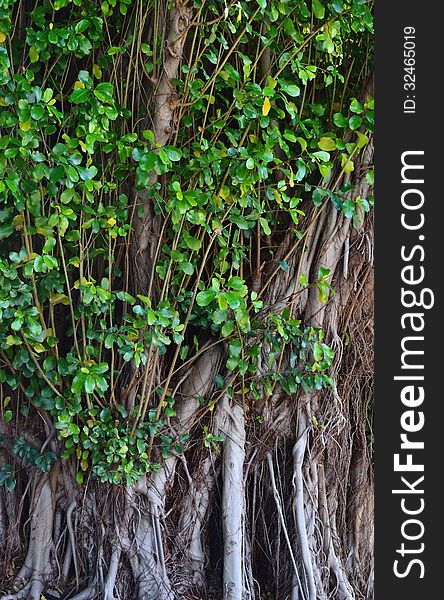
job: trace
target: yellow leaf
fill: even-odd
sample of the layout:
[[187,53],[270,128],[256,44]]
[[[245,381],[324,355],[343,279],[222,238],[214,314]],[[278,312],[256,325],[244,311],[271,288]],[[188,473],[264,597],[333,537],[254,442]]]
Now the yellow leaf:
[[294,174],[292,169],[290,166],[290,176],[289,183],[290,187],[294,187]]
[[69,260],[68,264],[73,265],[75,267],[79,267],[80,263],[80,261],[79,257],[74,257]]
[[271,104],[269,98],[265,96],[262,108],[262,114],[265,116],[267,116],[271,108]]
[[107,220],[108,225],[112,227],[113,226],[116,224],[116,219],[112,217]]
[[18,214],[20,215],[17,215],[13,218],[12,223],[13,227],[18,230],[21,229],[22,226],[24,222],[24,217],[22,214]]
[[64,294],[60,293],[56,293],[56,294],[51,295],[50,299],[51,305],[55,305],[60,303],[64,305],[69,305],[70,303],[69,297]]
[[341,165],[344,171],[344,173],[351,173],[354,169],[354,165],[353,161],[348,158],[347,155],[343,154],[342,157],[341,161]]
[[31,121],[20,122],[19,126],[22,131],[26,132],[30,129],[31,125]]
[[357,146],[359,149],[363,147],[368,143],[369,139],[366,135],[358,131],[355,132],[358,138],[357,145]]
[[31,46],[29,52],[29,56],[31,63],[34,63],[38,61],[39,59],[39,53],[35,47],[33,46]]
[[219,192],[219,196],[225,200],[229,197],[230,193],[230,189],[228,186],[224,185],[220,188]]
[[74,89],[85,89],[85,85],[84,83],[80,81],[76,81],[74,85]]
[[38,353],[41,353],[45,351],[45,347],[39,342],[34,342],[33,345],[33,350]]
[[96,79],[101,79],[102,77],[102,71],[98,65],[94,63],[93,68],[93,73]]
[[344,173],[349,173],[353,171],[354,169],[354,165],[353,161],[349,160],[348,160],[345,165],[344,168]]
[[7,106],[9,105],[5,102],[4,97],[0,97],[0,106]]
[[6,40],[6,36],[5,33],[1,32],[0,33],[0,43],[2,43]]
[[326,137],[321,137],[318,143],[318,146],[321,150],[329,152],[330,151],[336,150],[336,146],[335,142],[332,138]]

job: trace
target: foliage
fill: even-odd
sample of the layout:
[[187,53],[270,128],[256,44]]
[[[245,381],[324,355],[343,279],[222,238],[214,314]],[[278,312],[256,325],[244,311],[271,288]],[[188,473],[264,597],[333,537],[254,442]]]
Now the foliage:
[[[0,1],[0,303],[1,407],[4,421],[18,429],[38,412],[48,415],[56,428],[63,459],[77,460],[77,483],[90,471],[102,481],[130,483],[157,465],[163,456],[183,450],[188,434],[174,435],[175,399],[168,383],[182,364],[191,364],[202,351],[205,336],[227,345],[225,371],[215,380],[221,390],[253,400],[270,396],[277,382],[288,394],[332,384],[328,372],[333,356],[320,331],[305,327],[288,308],[275,312],[263,304],[263,292],[252,288],[257,265],[272,262],[284,230],[293,227],[297,245],[307,232],[306,205],[321,209],[328,201],[353,220],[371,208],[372,198],[350,199],[350,186],[334,189],[338,172],[351,172],[373,129],[373,101],[358,101],[359,90],[348,88],[356,57],[366,56],[365,32],[373,31],[370,5],[362,0],[267,1],[226,3],[217,0],[195,1],[191,37],[176,85],[177,122],[168,145],[160,147],[151,128],[150,113],[163,58],[160,37],[139,44],[138,31],[147,36],[146,20],[162,3],[123,1],[39,0],[26,16],[26,28],[19,18],[20,2]],[[140,193],[150,197],[163,225],[150,292],[142,296],[132,280],[129,256],[134,219],[142,212]],[[147,370],[161,357],[168,357],[162,386],[141,385],[132,405],[125,392],[129,372],[147,381]],[[316,284],[324,302],[331,292],[327,269],[315,276],[301,275],[301,288]],[[55,457],[35,454],[16,440],[16,455],[45,471]],[[258,357],[263,343],[269,346],[267,370],[259,372]],[[289,367],[281,371],[279,357],[284,346],[290,350]],[[220,440],[206,429],[203,442],[209,446]],[[11,470],[1,470],[0,482],[10,486]],[[220,393],[203,403],[210,412]],[[287,261],[280,259],[278,268],[288,270]]]

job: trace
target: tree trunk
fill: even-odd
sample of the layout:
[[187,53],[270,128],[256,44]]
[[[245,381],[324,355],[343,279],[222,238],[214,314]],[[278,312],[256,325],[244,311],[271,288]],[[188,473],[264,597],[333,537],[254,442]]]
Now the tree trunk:
[[[2,212],[0,234],[9,240],[0,260],[6,295],[0,295],[0,309],[8,322],[0,332],[0,600],[197,600],[373,600],[372,535],[373,464],[371,435],[373,312],[372,218],[370,207],[373,140],[363,116],[371,83],[361,81],[368,64],[349,62],[340,100],[327,81],[343,55],[330,19],[317,29],[286,3],[162,2],[102,3],[100,19],[87,21],[78,5],[68,33],[51,26],[47,38],[61,52],[46,71],[44,50],[21,7],[15,7],[21,45],[12,54],[27,55],[0,101],[8,116],[17,104],[21,113],[4,121],[23,140],[19,153],[15,137],[4,160],[27,160],[30,177],[20,189],[20,177],[7,181],[14,200]],[[142,186],[134,184],[140,172],[129,167],[130,156],[143,156],[151,165]],[[75,43],[77,49],[45,98],[44,88]],[[83,41],[82,33],[92,26],[107,32],[100,45]],[[350,97],[354,103],[350,116],[323,117]],[[80,120],[65,132],[63,101]],[[117,102],[102,79],[102,69],[113,73]],[[23,305],[8,305],[9,284],[20,283],[10,296],[24,298]],[[144,110],[131,116],[134,134],[122,114],[143,105]],[[34,138],[26,132],[45,115],[56,121],[35,127]],[[94,180],[92,158],[102,161],[101,179]],[[343,137],[333,132],[336,121],[348,128]],[[38,88],[31,65],[45,74]],[[19,102],[12,96],[21,85],[26,92]],[[321,4],[315,19],[323,19],[325,5]],[[116,119],[108,139],[103,132]],[[52,268],[59,279],[51,286]]]

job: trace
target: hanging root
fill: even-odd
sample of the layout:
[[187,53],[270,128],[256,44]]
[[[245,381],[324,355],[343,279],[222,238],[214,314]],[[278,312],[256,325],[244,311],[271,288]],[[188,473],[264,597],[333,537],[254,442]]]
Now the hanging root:
[[294,516],[298,535],[298,539],[304,570],[306,585],[306,589],[304,593],[300,587],[300,581],[295,581],[294,588],[297,586],[300,588],[300,596],[294,589],[293,596],[296,597],[301,597],[301,600],[316,600],[316,588],[314,579],[312,563],[308,538],[306,521],[305,517],[304,496],[302,469],[308,438],[308,430],[307,419],[303,410],[299,414],[299,419],[297,433],[297,439],[293,451],[294,467],[293,484],[294,488],[293,505]]
[[[163,551],[159,554],[159,544],[162,544],[162,539],[156,541],[156,527],[147,511],[138,507],[136,513],[134,531],[130,533],[131,525],[126,523],[127,533],[119,535],[123,550],[129,561],[136,589],[135,600],[151,599],[156,600],[175,600],[166,571],[163,556]],[[116,579],[117,570],[121,552],[114,549],[105,589],[109,589],[108,594],[112,593]],[[110,594],[108,600],[112,600]]]
[[222,505],[222,520],[224,544],[223,583],[223,600],[243,600],[245,593],[243,544],[244,510],[244,477],[243,470],[245,454],[245,431],[243,407],[235,403],[229,405],[228,398],[224,398],[227,412],[229,416],[226,427],[222,470],[223,480]]
[[34,492],[33,507],[31,512],[30,537],[27,554],[20,570],[14,582],[14,588],[20,585],[24,586],[14,594],[5,596],[0,600],[8,600],[12,598],[27,600],[40,600],[45,584],[52,576],[51,553],[54,547],[52,536],[54,517],[54,502],[50,476],[46,475],[36,484]]

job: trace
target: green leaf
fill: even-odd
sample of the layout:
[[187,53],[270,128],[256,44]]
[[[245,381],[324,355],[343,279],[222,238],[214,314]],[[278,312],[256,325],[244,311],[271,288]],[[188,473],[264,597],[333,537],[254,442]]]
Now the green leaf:
[[242,331],[248,331],[250,326],[250,322],[248,312],[244,309],[240,309],[236,310],[235,315],[236,321]]
[[234,371],[238,366],[238,360],[234,358],[229,358],[228,360],[227,358],[226,366],[229,371]]
[[353,98],[350,105],[350,110],[355,113],[360,114],[361,114],[364,112],[364,108],[360,102],[355,98]]
[[180,263],[179,267],[184,273],[188,275],[192,275],[194,271],[194,267],[193,267],[192,263],[188,262],[183,262],[185,263]]
[[77,169],[79,173],[80,177],[83,181],[89,181],[93,179],[99,170],[93,165],[94,166],[92,166],[88,168],[78,166]]
[[262,229],[266,235],[270,235],[271,234],[271,230],[268,222],[265,218],[261,217],[260,220],[260,224],[262,228]]
[[73,93],[69,96],[69,100],[74,104],[82,104],[88,101],[90,97],[90,91],[87,89],[78,88],[73,91]]
[[333,0],[331,4],[333,9],[339,14],[340,13],[343,11],[343,0]]
[[305,151],[307,148],[307,142],[304,138],[298,137],[297,140],[301,147],[302,152],[306,152]]
[[228,287],[239,292],[241,292],[241,296],[245,296],[247,292],[247,288],[246,288],[244,280],[241,277],[237,276],[232,276],[228,279],[227,286]]
[[327,302],[328,298],[328,287],[325,283],[321,282],[317,282],[318,292],[318,301],[323,303]]
[[196,297],[196,302],[199,306],[203,307],[208,305],[216,298],[217,292],[211,289],[199,292]]
[[315,342],[313,348],[313,354],[314,358],[317,362],[322,360],[323,356],[323,352],[321,346],[318,342]]
[[242,344],[240,340],[238,339],[234,339],[229,345],[229,355],[235,358],[239,358],[241,354],[242,348]]
[[43,107],[38,105],[33,107],[32,107],[30,113],[31,111],[31,117],[35,120],[40,120],[43,116],[45,111]]
[[324,180],[328,178],[329,177],[331,172],[331,168],[329,165],[325,164],[318,164],[319,170]]
[[11,421],[13,416],[13,414],[11,410],[6,410],[4,414],[4,419],[5,423],[7,423]]
[[231,320],[226,322],[223,326],[221,330],[221,333],[224,338],[228,337],[234,330],[235,326],[235,322]]
[[24,320],[22,319],[24,318],[18,317],[20,318],[16,318],[11,324],[11,329],[14,331],[20,331],[23,325]]
[[315,206],[318,207],[322,204],[322,200],[326,193],[322,188],[315,188],[312,195],[312,200]]
[[93,92],[96,97],[102,102],[106,102],[109,103],[113,102],[113,98],[114,88],[112,83],[104,82],[97,85]]
[[346,127],[348,125],[348,121],[346,117],[342,114],[341,113],[337,113],[333,115],[333,121],[336,126],[342,128]]
[[217,386],[219,389],[223,389],[225,386],[225,382],[223,377],[219,374],[218,374],[214,376],[214,381]]
[[372,168],[366,175],[365,179],[368,184],[372,186],[374,185],[374,171]]
[[168,157],[172,162],[176,162],[180,160],[182,156],[182,154],[180,150],[171,146],[165,146],[165,151]]
[[320,0],[312,0],[312,8],[314,16],[318,19],[323,19],[325,15],[325,8],[322,4]]
[[223,293],[231,309],[237,309],[240,305],[240,298],[238,294],[234,292],[227,291]]
[[330,156],[328,152],[322,151],[317,151],[313,153],[313,157],[314,156],[324,162],[328,162],[330,160]]
[[201,241],[198,239],[192,236],[185,234],[184,236],[184,240],[186,244],[191,250],[196,251],[196,252],[200,250],[201,246]]
[[61,143],[57,143],[53,148],[52,152],[58,156],[60,156],[65,152],[67,148],[65,144]]
[[85,374],[81,372],[78,372],[73,379],[71,386],[71,390],[74,394],[78,394],[83,390],[84,386]]
[[279,80],[281,90],[289,95],[289,96],[294,97],[298,97],[300,94],[300,88],[296,85],[290,82],[283,80]]
[[344,214],[347,218],[352,218],[355,212],[355,206],[354,202],[350,199],[348,199],[343,203],[342,208],[342,210]]
[[159,151],[159,157],[161,160],[163,164],[168,165],[170,164],[170,160],[168,155],[164,148],[160,148]]
[[31,334],[36,337],[40,335],[42,332],[42,328],[40,324],[35,319],[28,317],[27,320],[28,327]]
[[349,125],[350,129],[354,130],[358,128],[362,125],[362,119],[360,116],[356,115],[353,116],[349,118]]
[[[228,307],[228,303],[224,293],[220,293],[217,298],[220,311],[224,313],[226,313]],[[214,320],[214,317],[213,319],[214,322],[217,322],[217,320]],[[213,313],[213,317],[214,315],[216,313]],[[224,317],[223,322],[225,319]]]
[[51,88],[48,88],[44,91],[43,95],[43,99],[45,103],[49,103],[53,96],[53,91]]
[[79,176],[78,172],[75,167],[74,167],[70,165],[67,168],[67,173],[69,178],[73,183],[77,183],[79,180]]
[[244,217],[240,215],[232,215],[228,218],[234,223],[242,230],[246,230],[250,229],[253,224],[252,222],[246,221],[248,220]]
[[53,237],[47,239],[43,247],[42,253],[49,253],[54,247],[56,243],[56,242],[55,238],[51,238]]

